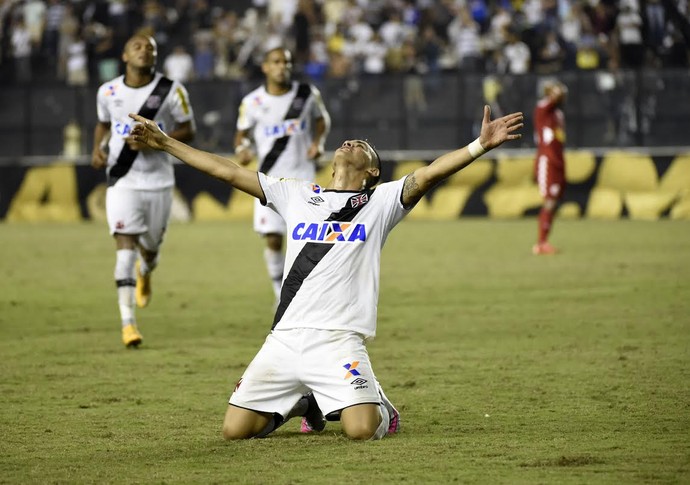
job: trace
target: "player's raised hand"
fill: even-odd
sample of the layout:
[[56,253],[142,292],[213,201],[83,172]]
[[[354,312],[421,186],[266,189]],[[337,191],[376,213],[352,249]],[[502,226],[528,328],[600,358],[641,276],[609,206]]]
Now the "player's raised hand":
[[488,151],[500,145],[506,141],[519,139],[522,135],[518,132],[523,126],[524,119],[522,112],[512,113],[492,121],[490,118],[491,113],[489,105],[484,105],[484,113],[479,140],[483,148]]
[[135,141],[156,150],[162,150],[168,137],[165,133],[160,130],[156,123],[137,114],[131,113],[130,112],[129,117],[140,123],[133,127],[129,137]]

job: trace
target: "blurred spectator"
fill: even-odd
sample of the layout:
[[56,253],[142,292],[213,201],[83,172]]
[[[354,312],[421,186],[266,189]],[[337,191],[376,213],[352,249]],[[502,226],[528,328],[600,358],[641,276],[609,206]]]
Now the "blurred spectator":
[[448,36],[453,47],[457,60],[457,66],[462,71],[471,72],[482,71],[484,70],[482,53],[480,49],[480,26],[473,18],[467,8],[463,7],[458,9],[457,17],[448,25]]
[[598,40],[591,28],[589,26],[583,30],[580,39],[577,45],[576,62],[577,68],[583,70],[591,70],[599,68],[602,64],[601,53],[599,46]]
[[69,86],[86,86],[89,81],[88,67],[87,48],[86,43],[83,38],[79,29],[65,34],[66,38],[65,40],[66,52],[65,68],[66,70],[66,81]]
[[163,65],[163,71],[167,77],[174,81],[185,83],[193,78],[194,72],[194,60],[183,45],[177,45],[169,55],[165,59]]
[[203,80],[208,80],[213,78],[214,74],[215,63],[213,47],[213,37],[207,32],[199,31],[195,37],[194,42],[195,47],[193,59],[194,69],[196,79]]
[[547,31],[543,42],[538,51],[535,61],[535,72],[542,74],[552,74],[560,72],[563,67],[563,62],[566,56],[565,50],[561,44],[555,31]]
[[[665,24],[666,22],[664,8],[660,0],[646,0],[646,11],[647,23],[648,41],[651,48],[657,53],[663,45],[663,41],[665,34]],[[637,0],[625,0],[628,2]]]
[[341,52],[330,52],[330,61],[327,76],[330,79],[341,79],[348,78],[353,72],[353,64],[350,58]]
[[297,64],[302,65],[306,64],[310,58],[310,38],[312,30],[319,24],[319,17],[316,11],[314,0],[299,0],[293,23],[295,60]]
[[375,32],[371,40],[364,45],[361,52],[363,59],[362,69],[365,75],[378,75],[384,73],[386,70],[386,59],[388,52],[387,48],[378,32]]
[[405,74],[403,85],[404,100],[406,109],[409,115],[406,120],[411,128],[416,128],[417,117],[413,115],[417,113],[425,112],[427,108],[427,104],[422,76],[425,70],[424,66],[420,65],[419,58],[414,44],[412,40],[408,40],[404,42],[402,49],[403,70]]
[[91,60],[95,69],[95,78],[100,82],[104,82],[117,76],[119,69],[119,58],[117,49],[114,40],[113,30],[98,22],[95,22],[88,25],[85,31],[86,38]]
[[624,0],[621,4],[621,12],[618,14],[616,22],[616,35],[619,48],[620,62],[621,67],[626,68],[632,68],[636,69],[642,67],[644,63],[644,49],[642,31],[642,18],[638,10],[636,0]]
[[325,78],[328,71],[329,58],[326,43],[321,32],[316,30],[311,41],[310,50],[310,57],[304,67],[304,74],[310,78],[317,85]]
[[[437,35],[432,25],[429,25],[423,28],[417,47],[417,55],[419,63],[421,63],[421,72],[433,75],[440,71],[440,58],[442,53],[443,47],[441,39]],[[406,44],[412,41],[409,39]]]
[[43,36],[43,53],[49,63],[55,65],[57,57],[60,29],[66,10],[65,6],[61,0],[48,0],[48,6],[46,12],[46,19]]
[[381,26],[378,31],[381,39],[387,48],[394,49],[400,49],[404,41],[409,35],[413,35],[415,30],[413,27],[403,24],[401,12],[393,11],[389,15],[389,17]]
[[28,0],[24,3],[23,10],[23,16],[27,30],[29,31],[32,43],[36,51],[38,51],[42,44],[44,29],[46,18],[46,5],[44,0]]
[[[142,29],[155,38],[163,59],[174,45],[184,44],[202,68],[204,79],[249,79],[261,75],[258,65],[265,50],[284,44],[295,51],[295,68],[317,78],[338,73],[378,75],[388,72],[407,73],[408,40],[413,43],[419,67],[433,72],[458,69],[465,72],[549,73],[558,70],[601,68],[616,56],[624,69],[651,66],[687,66],[688,43],[668,20],[663,0],[505,0],[246,0],[239,2],[203,0],[0,0],[0,62],[15,62],[12,19],[22,15],[33,44],[32,56],[42,55],[47,62],[34,62],[32,77],[54,79],[54,71],[45,69],[57,61],[57,79],[66,80],[67,46],[76,41],[72,32],[81,27],[86,44],[90,78],[92,82],[113,78],[118,73],[123,39]],[[678,9],[687,18],[687,0],[679,0]],[[3,69],[3,80],[17,77],[13,69]],[[386,48],[385,69],[381,70],[381,41]]]
[[688,68],[690,65],[690,50],[683,36],[675,26],[670,25],[666,36],[664,40],[664,45],[661,54],[661,58],[663,67],[672,68]]
[[525,74],[529,72],[531,61],[531,53],[529,48],[525,43],[521,41],[519,33],[514,30],[509,30],[507,34],[507,42],[500,54],[500,58],[498,62],[498,70],[500,73],[517,74]]
[[[80,27],[80,23],[74,12],[74,8],[72,4],[67,4],[65,13],[60,28],[60,32],[58,46],[58,62],[56,74],[58,79],[66,81],[67,65],[70,47],[77,37],[81,38]],[[87,69],[88,57],[86,50],[86,45],[84,42],[84,55],[85,69]]]
[[[159,52],[167,52],[169,40],[169,24],[164,5],[158,0],[147,0],[143,3],[142,10],[142,23],[139,30],[148,30],[151,36],[155,39]],[[123,39],[116,42],[119,45],[129,37],[129,33],[124,29],[122,35],[116,35],[116,39]]]
[[32,77],[31,60],[32,49],[31,35],[25,24],[23,16],[19,15],[14,19],[11,31],[11,46],[14,63],[15,81],[19,83],[30,82]]

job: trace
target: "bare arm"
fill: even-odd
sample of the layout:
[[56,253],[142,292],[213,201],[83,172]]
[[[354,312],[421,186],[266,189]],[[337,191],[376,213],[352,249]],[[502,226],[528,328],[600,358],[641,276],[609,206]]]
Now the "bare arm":
[[107,154],[103,149],[102,145],[108,133],[109,135],[111,123],[98,122],[94,129],[94,144],[92,154],[91,164],[94,168],[101,169],[107,164]]
[[[522,135],[516,132],[523,127],[523,113],[513,113],[492,121],[490,119],[490,109],[488,105],[484,107],[484,114],[479,138],[469,145],[460,149],[445,154],[436,159],[429,165],[416,170],[406,178],[403,189],[402,202],[405,207],[411,207],[417,202],[436,184],[467,166],[479,156],[471,154],[469,146],[473,146],[474,151],[480,150],[480,154],[496,147],[508,140],[519,139]],[[480,146],[475,145],[480,142]]]
[[325,141],[329,131],[330,131],[330,118],[328,116],[316,119],[314,127],[314,139],[308,151],[308,157],[313,160],[318,160],[323,155],[325,148]]
[[165,151],[191,166],[225,182],[240,190],[265,202],[264,194],[258,180],[257,172],[244,168],[233,161],[217,155],[196,149],[163,133],[153,121],[132,113],[130,117],[140,123],[133,128],[130,136],[137,142],[145,145],[152,149]]

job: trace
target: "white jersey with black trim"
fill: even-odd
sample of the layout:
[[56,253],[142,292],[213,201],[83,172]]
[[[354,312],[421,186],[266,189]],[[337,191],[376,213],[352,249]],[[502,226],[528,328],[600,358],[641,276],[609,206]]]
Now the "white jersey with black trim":
[[300,110],[297,118],[285,119],[297,94],[300,83],[293,80],[290,91],[282,95],[272,95],[267,92],[265,86],[261,86],[245,96],[240,104],[236,128],[240,131],[250,130],[259,160],[259,170],[277,140],[285,136],[289,136],[288,142],[269,171],[264,173],[276,177],[293,177],[306,180],[313,180],[315,172],[315,162],[307,159],[307,152],[313,140],[313,122],[319,118],[330,119],[319,90],[314,85],[309,85],[311,91]]
[[[97,94],[97,113],[99,121],[111,124],[108,146],[109,151],[107,163],[108,169],[115,164],[125,144],[125,138],[128,137],[135,122],[129,117],[129,113],[138,113],[145,103],[161,104],[154,118],[154,120],[163,131],[171,131],[178,124],[190,121],[194,124],[194,117],[188,94],[183,85],[175,80],[165,99],[150,99],[150,95],[163,75],[157,72],[152,81],[144,86],[136,88],[130,87],[125,84],[123,75],[101,85]],[[129,188],[147,190],[173,187],[175,182],[171,156],[162,151],[145,149],[138,153],[129,171],[122,177],[117,180],[116,185]]]
[[409,211],[404,208],[401,201],[404,179],[379,185],[373,190],[359,192],[326,190],[315,184],[301,180],[273,178],[259,173],[259,181],[266,197],[266,204],[280,214],[287,223],[287,250],[282,292],[274,323],[274,329],[309,328],[349,330],[371,337],[375,336],[379,285],[381,250],[390,231]]

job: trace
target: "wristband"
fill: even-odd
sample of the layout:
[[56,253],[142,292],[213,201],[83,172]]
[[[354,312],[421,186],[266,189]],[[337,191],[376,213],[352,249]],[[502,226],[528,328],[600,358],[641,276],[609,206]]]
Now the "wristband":
[[468,150],[471,156],[476,159],[485,153],[486,153],[486,151],[479,141],[479,138],[477,138],[468,145]]
[[250,148],[251,146],[251,142],[245,138],[244,138],[239,145],[235,147],[235,153],[237,154],[242,152]]

